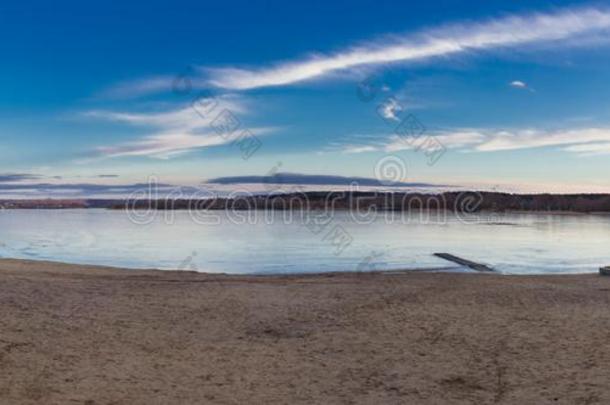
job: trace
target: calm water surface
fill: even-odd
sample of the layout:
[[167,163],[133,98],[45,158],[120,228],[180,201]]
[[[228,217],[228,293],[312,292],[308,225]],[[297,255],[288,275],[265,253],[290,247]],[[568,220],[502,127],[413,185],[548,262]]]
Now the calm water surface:
[[242,273],[305,273],[312,272],[412,268],[459,267],[433,256],[433,252],[448,252],[471,260],[488,264],[505,273],[572,273],[595,272],[601,265],[610,265],[610,216],[519,214],[459,218],[448,214],[444,217],[415,214],[396,214],[395,219],[382,215],[357,220],[349,212],[334,213],[327,224],[312,225],[311,219],[304,224],[300,219],[285,222],[284,213],[258,212],[255,218],[245,218],[220,212],[212,219],[193,218],[186,212],[158,213],[145,224],[135,224],[125,212],[101,210],[0,210],[0,257],[48,260],[138,268],[184,269],[211,272]]

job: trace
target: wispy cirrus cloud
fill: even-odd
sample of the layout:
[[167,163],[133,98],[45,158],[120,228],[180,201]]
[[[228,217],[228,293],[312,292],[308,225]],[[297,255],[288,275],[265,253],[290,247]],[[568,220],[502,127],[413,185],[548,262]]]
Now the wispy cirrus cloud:
[[[142,112],[127,112],[100,110],[96,110],[88,111],[83,114],[86,117],[97,118],[110,121],[121,122],[132,125],[162,128],[188,130],[192,130],[203,127],[210,126],[217,117],[219,111],[226,110],[236,114],[246,114],[247,110],[244,103],[235,98],[225,97],[224,98],[202,99],[199,103],[169,110],[162,111]],[[208,111],[213,108],[217,112]],[[207,99],[209,103],[205,105]],[[205,107],[199,108],[200,105]]]
[[548,147],[564,147],[565,151],[579,152],[576,150],[568,148],[571,146],[591,144],[602,142],[610,142],[610,128],[581,128],[579,129],[574,129],[555,131],[525,130],[512,132],[506,131],[502,131],[485,135],[485,141],[477,145],[475,149],[479,151],[498,151]]
[[[143,156],[161,159],[168,159],[198,149],[222,145],[233,142],[243,136],[245,132],[254,135],[264,135],[274,130],[270,127],[245,128],[238,117],[249,112],[243,102],[233,97],[219,97],[212,99],[200,99],[198,103],[167,111],[159,111],[142,113],[107,111],[90,111],[84,114],[87,117],[123,123],[134,126],[138,126],[151,128],[151,133],[141,138],[115,145],[101,146],[96,149],[96,156],[109,158],[131,156]],[[224,119],[236,120],[231,124],[238,126],[232,132],[223,132]]]
[[172,84],[174,79],[170,76],[156,76],[143,79],[131,81],[127,81],[113,85],[113,86],[98,93],[95,97],[102,98],[134,98],[156,93],[167,91],[168,92],[172,90]]
[[197,75],[193,68],[188,68],[183,73],[174,76],[168,75],[160,75],[134,80],[120,82],[95,94],[95,98],[108,99],[125,99],[136,98],[158,93],[169,92],[173,92],[177,94],[187,95],[191,90],[210,87],[206,78]]
[[559,45],[556,41],[578,37],[584,41],[588,38],[587,34],[598,35],[600,31],[607,31],[610,27],[610,11],[604,9],[588,8],[570,9],[548,14],[533,14],[522,16],[512,16],[479,23],[471,23],[447,26],[418,33],[418,34],[381,40],[358,46],[331,55],[318,55],[297,61],[280,63],[270,67],[255,69],[223,68],[217,69],[202,69],[209,77],[209,84],[214,87],[237,90],[244,90],[264,87],[288,85],[321,77],[334,72],[362,66],[424,60],[434,57],[447,56],[472,51],[554,42]]
[[[369,136],[355,135],[356,142],[336,143],[332,144],[330,150],[338,150],[350,154],[357,154],[371,152],[382,152],[391,153],[406,150],[416,149],[421,142],[426,137],[423,135],[418,138],[406,138],[398,135],[384,136]],[[485,134],[476,130],[461,129],[459,130],[435,133],[435,138],[447,148],[459,149],[483,143],[487,139]],[[358,142],[357,139],[364,139]]]
[[[505,131],[478,129],[464,129],[434,133],[435,139],[448,148],[477,152],[492,152],[529,149],[547,147],[557,147],[564,151],[575,153],[582,156],[605,154],[610,154],[610,128],[579,128],[556,131],[528,129]],[[416,149],[421,142],[413,139],[392,135],[369,143],[357,144],[345,144],[339,148],[345,153],[388,152]]]
[[[516,15],[476,22],[447,25],[403,35],[394,35],[353,46],[344,50],[329,54],[319,54],[291,61],[279,62],[266,67],[254,68],[223,67],[219,68],[200,66],[186,80],[191,88],[215,88],[231,90],[246,90],[265,87],[284,86],[317,79],[339,73],[345,73],[355,69],[398,63],[422,61],[437,57],[445,57],[470,52],[515,47],[523,49],[530,45],[545,45],[557,47],[583,45],[594,46],[608,41],[600,41],[610,29],[610,10],[605,8],[586,7],[565,9],[556,12]],[[171,91],[176,78],[167,76],[157,76],[147,79],[120,83],[102,92],[103,96],[120,97],[134,97],[162,91]]]
[[598,142],[585,144],[573,145],[564,148],[565,151],[578,153],[583,156],[590,156],[610,154],[610,141],[606,142]]

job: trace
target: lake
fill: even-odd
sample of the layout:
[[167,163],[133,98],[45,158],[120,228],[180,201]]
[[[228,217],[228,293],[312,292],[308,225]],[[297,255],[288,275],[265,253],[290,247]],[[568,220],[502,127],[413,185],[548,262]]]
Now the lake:
[[519,274],[575,273],[596,272],[601,265],[610,265],[610,216],[600,215],[498,214],[458,215],[446,213],[380,213],[369,215],[341,212],[329,214],[309,213],[303,218],[294,213],[265,211],[192,213],[184,211],[162,212],[145,212],[128,215],[125,211],[86,210],[0,210],[0,257],[56,261],[84,264],[97,264],[133,268],[177,269],[240,274],[265,273],[301,273],[366,270],[413,269],[445,267],[449,270],[462,271],[461,267],[433,256],[434,252],[445,252],[489,265],[504,273]]

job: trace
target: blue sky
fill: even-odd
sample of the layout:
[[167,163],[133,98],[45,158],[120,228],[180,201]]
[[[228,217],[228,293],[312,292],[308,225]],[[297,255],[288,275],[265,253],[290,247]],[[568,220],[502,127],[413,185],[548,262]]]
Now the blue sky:
[[[229,2],[148,2],[142,5],[101,2],[3,2],[0,6],[0,90],[0,193],[22,194],[25,185],[54,184],[67,191],[69,184],[128,185],[145,183],[151,175],[168,184],[195,185],[207,179],[226,176],[266,175],[275,171],[357,177],[391,176],[393,180],[489,189],[557,192],[610,191],[610,8],[599,2],[515,1],[432,1],[413,4],[377,0],[352,2]],[[220,127],[221,117],[238,120],[238,129]],[[406,133],[398,128],[416,121],[419,131]]]

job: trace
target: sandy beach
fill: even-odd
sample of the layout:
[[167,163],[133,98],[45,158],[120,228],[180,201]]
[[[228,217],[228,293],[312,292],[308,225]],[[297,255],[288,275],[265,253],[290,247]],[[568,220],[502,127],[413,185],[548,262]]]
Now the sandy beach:
[[383,274],[357,273],[302,276],[226,276],[181,272],[139,271],[39,262],[0,260],[0,403],[5,404],[238,404],[242,403],[301,404],[441,404],[499,403],[574,404],[610,403],[610,348],[608,337],[610,322],[610,278],[596,275],[566,276],[503,276],[491,274],[464,274],[404,272]]

